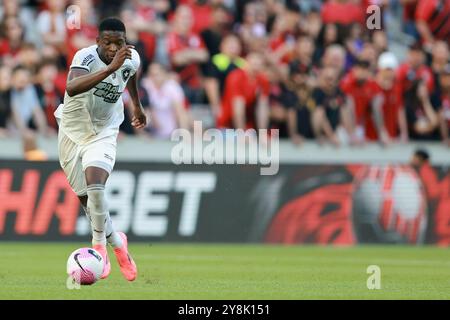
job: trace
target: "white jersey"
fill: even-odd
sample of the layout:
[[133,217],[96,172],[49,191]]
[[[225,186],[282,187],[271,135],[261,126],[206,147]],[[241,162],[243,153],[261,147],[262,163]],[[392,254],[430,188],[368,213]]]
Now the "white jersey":
[[[109,135],[117,134],[120,126],[124,119],[124,111],[123,102],[121,96],[126,87],[127,82],[138,70],[140,63],[140,58],[136,50],[132,49],[132,59],[126,59],[123,65],[117,70],[88,91],[71,97],[65,91],[64,102],[55,112],[55,116],[60,124],[60,128],[74,143],[83,145]],[[91,73],[101,70],[107,66],[100,58],[97,52],[97,45],[95,45],[79,50],[74,57],[70,69],[83,69]]]

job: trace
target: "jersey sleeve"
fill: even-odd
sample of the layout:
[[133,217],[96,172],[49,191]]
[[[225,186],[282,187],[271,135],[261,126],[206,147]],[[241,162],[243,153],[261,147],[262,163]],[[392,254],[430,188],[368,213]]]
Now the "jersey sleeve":
[[91,71],[91,65],[94,60],[95,60],[95,56],[87,50],[86,49],[82,49],[82,50],[77,51],[73,59],[71,64],[70,69],[83,69],[89,72]]
[[133,49],[131,50],[132,54],[131,62],[132,68],[131,75],[134,75],[138,70],[141,62],[140,57],[137,51]]

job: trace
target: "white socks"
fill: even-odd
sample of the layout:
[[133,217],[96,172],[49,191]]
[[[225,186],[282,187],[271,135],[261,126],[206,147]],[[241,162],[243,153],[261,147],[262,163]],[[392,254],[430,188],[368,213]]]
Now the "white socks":
[[92,233],[93,238],[91,243],[94,245],[106,245],[106,235],[105,231],[107,216],[107,208],[104,193],[105,185],[98,184],[94,184],[87,187],[87,194],[88,198],[87,205],[88,211],[91,219]]
[[104,185],[90,185],[88,188],[88,208],[82,206],[90,222],[93,239],[92,240],[93,245],[99,244],[106,245],[106,241],[113,247],[121,247],[123,243],[121,237],[113,230],[112,222],[106,203],[104,192]]

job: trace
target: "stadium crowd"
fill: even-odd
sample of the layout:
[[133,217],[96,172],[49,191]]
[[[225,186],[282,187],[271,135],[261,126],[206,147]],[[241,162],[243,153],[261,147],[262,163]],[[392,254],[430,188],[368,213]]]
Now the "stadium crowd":
[[[369,141],[378,141],[383,144],[403,143],[409,140],[435,140],[450,145],[450,77],[449,54],[450,32],[450,0],[165,0],[22,0],[3,0],[0,13],[0,138],[20,134],[32,149],[36,135],[55,136],[58,128],[53,113],[63,100],[68,67],[76,51],[95,43],[98,22],[106,16],[119,16],[126,25],[128,42],[134,45],[141,58],[140,94],[142,103],[152,120],[144,132],[136,132],[126,118],[121,128],[122,134],[139,135],[168,139],[174,129],[181,127],[189,129],[199,114],[206,114],[217,128],[278,128],[280,136],[300,145],[306,138],[337,145],[359,145]],[[367,14],[367,8],[374,3],[380,8],[380,25],[372,29],[367,23],[378,17]],[[123,97],[127,119],[129,99],[125,91]]]

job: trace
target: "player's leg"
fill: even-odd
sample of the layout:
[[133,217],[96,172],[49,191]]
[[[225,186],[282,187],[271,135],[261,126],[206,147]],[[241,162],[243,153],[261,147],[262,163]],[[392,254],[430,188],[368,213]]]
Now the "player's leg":
[[104,269],[101,278],[104,279],[110,274],[111,267],[107,252],[106,243],[107,245],[106,237],[107,205],[105,195],[105,184],[110,173],[99,167],[90,166],[85,169],[87,201],[87,214],[90,219],[92,230],[92,242],[93,248],[101,254],[105,262]]
[[[122,239],[118,233],[114,231],[113,225],[112,224],[112,220],[108,210],[107,217],[106,225],[105,227],[107,243],[113,247],[113,248],[120,247],[121,247],[123,242]],[[78,197],[83,209],[90,224],[92,226],[91,219],[87,207],[87,202],[88,198],[86,194],[85,196],[80,196]],[[91,229],[92,233],[93,231],[91,227]]]
[[105,185],[114,165],[116,149],[115,140],[109,137],[94,143],[86,148],[83,153],[83,166],[85,170],[87,188],[87,206],[92,223],[93,229],[93,238],[94,248],[100,248],[106,252],[106,237],[113,248],[122,273],[127,280],[131,281],[136,278],[137,270],[135,263],[128,252],[127,241],[125,234],[114,231],[107,207],[105,192]]

